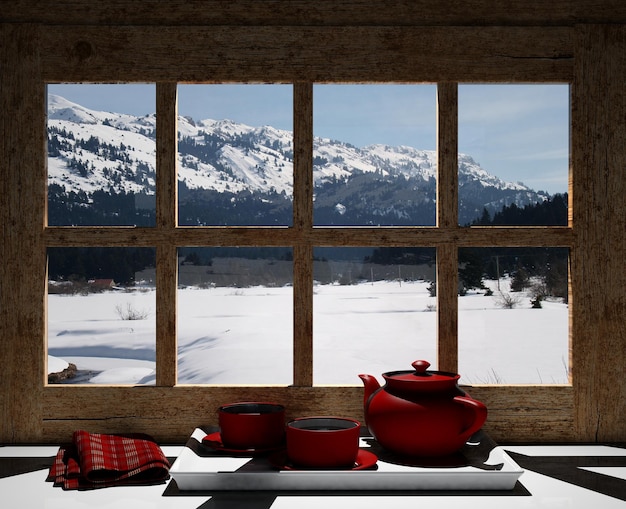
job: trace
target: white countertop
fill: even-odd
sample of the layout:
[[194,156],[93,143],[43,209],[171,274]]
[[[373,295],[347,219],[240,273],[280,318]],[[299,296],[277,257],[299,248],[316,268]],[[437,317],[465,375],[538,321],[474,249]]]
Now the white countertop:
[[[0,490],[4,507],[27,509],[71,509],[75,508],[104,509],[229,509],[340,508],[379,509],[383,507],[411,507],[418,503],[423,507],[462,507],[466,509],[589,509],[626,509],[626,448],[597,445],[570,445],[565,446],[502,446],[505,451],[527,465],[520,480],[524,490],[517,490],[516,494],[462,494],[450,492],[405,494],[391,492],[366,494],[349,492],[325,493],[305,492],[296,494],[258,493],[218,493],[180,492],[169,483],[152,486],[127,486],[85,491],[65,491],[45,481],[52,459],[58,450],[57,446],[0,446]],[[179,454],[183,446],[164,446],[162,451],[172,459]],[[567,482],[554,477],[572,480]],[[545,472],[538,473],[530,468]],[[619,495],[609,496],[607,492]]]

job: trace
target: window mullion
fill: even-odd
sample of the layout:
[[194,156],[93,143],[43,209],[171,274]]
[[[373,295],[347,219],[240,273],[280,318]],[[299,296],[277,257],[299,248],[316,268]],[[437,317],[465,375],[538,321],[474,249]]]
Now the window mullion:
[[437,341],[438,369],[446,371],[458,372],[458,273],[457,269],[458,263],[458,248],[454,245],[447,244],[437,247]]
[[[437,227],[446,230],[458,228],[458,87],[456,83],[439,83],[437,87],[437,151],[438,155],[437,170]],[[437,253],[437,311],[438,369],[456,372],[458,368],[458,247],[454,241],[438,245]],[[453,239],[451,235],[444,235],[448,239]]]
[[313,382],[313,310],[313,248],[309,239],[313,223],[313,83],[294,83],[294,142],[293,225],[296,235],[293,256],[294,263],[293,298],[293,356],[293,385],[298,386],[312,386]]
[[437,88],[437,188],[437,227],[442,228],[456,228],[458,224],[458,87],[456,83],[438,83]]
[[156,384],[160,386],[175,386],[177,379],[177,333],[176,329],[177,273],[177,246],[171,243],[171,236],[166,233],[175,229],[178,221],[177,178],[177,83],[156,83],[156,162],[157,166],[156,177],[156,227],[159,233],[156,259]]

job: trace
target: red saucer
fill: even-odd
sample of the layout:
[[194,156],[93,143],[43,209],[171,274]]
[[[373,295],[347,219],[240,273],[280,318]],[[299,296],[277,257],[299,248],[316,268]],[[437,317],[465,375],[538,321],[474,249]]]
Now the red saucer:
[[276,451],[284,448],[284,445],[268,448],[258,448],[240,449],[228,448],[222,443],[220,431],[205,436],[202,440],[203,444],[219,451],[237,454],[252,454],[270,452]]
[[281,470],[290,470],[294,471],[303,470],[340,470],[351,471],[368,469],[376,465],[378,458],[375,454],[366,449],[361,449],[360,447],[354,466],[351,468],[346,467],[330,468],[309,468],[295,465],[291,463],[287,456],[286,451],[280,451],[270,456],[269,461],[275,467]]

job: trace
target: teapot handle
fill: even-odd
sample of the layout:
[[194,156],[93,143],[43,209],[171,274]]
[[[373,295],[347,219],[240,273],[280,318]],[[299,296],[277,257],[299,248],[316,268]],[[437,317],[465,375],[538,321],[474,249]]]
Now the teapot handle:
[[481,402],[466,396],[461,396],[457,395],[453,399],[462,405],[473,413],[473,419],[471,425],[459,434],[465,436],[465,440],[469,439],[473,434],[480,430],[487,418],[487,407]]

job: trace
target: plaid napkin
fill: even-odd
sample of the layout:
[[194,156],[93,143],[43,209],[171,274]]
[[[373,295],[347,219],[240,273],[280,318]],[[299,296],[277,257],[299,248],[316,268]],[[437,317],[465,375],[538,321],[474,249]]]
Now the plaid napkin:
[[79,489],[91,489],[129,484],[155,484],[163,482],[168,478],[170,465],[157,443],[150,436],[141,434],[123,435],[111,435],[92,433],[80,430],[73,433],[72,443],[59,449],[46,481],[50,481],[66,490]]

